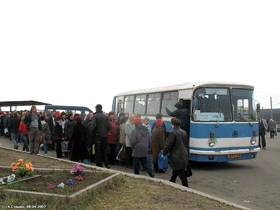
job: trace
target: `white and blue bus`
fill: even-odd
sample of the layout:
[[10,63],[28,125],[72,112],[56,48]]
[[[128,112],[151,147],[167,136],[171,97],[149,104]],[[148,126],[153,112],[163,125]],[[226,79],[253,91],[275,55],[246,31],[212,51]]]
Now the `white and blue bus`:
[[254,87],[250,85],[233,83],[219,82],[202,82],[198,83],[187,83],[178,85],[147,89],[124,92],[116,95],[113,100],[112,110],[118,114],[123,113],[127,114],[132,113],[150,117],[150,126],[155,122],[155,114],[162,113],[167,132],[170,132],[172,128],[170,123],[171,117],[166,114],[165,106],[171,111],[175,110],[174,104],[180,101],[182,106],[190,110],[190,160],[194,161],[209,162],[221,162],[241,160],[254,159],[260,150],[258,146],[258,131],[257,112],[254,99]]

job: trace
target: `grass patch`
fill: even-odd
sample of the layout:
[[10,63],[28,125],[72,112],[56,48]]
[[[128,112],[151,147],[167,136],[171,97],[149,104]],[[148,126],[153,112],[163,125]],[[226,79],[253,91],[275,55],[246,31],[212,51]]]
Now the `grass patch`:
[[112,182],[106,184],[106,185],[95,190],[90,190],[85,194],[78,196],[73,199],[67,198],[60,198],[45,196],[37,196],[25,194],[13,194],[6,192],[0,191],[0,203],[3,205],[22,205],[26,206],[31,204],[36,205],[41,205],[48,209],[62,210],[67,209],[118,209],[122,210],[131,209],[202,209],[223,210],[228,209],[237,210],[234,207],[225,205],[225,204],[190,193],[183,191],[158,183],[125,177],[114,177]]

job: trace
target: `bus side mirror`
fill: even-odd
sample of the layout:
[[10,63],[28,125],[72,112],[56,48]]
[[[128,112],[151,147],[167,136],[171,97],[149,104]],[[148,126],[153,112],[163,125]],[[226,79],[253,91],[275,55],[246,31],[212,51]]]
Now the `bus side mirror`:
[[260,111],[260,104],[258,102],[257,107],[257,113],[261,112]]

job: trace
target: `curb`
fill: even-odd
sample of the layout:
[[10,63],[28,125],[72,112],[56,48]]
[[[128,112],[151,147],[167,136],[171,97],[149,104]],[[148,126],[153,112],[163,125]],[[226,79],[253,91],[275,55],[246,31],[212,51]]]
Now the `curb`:
[[[211,199],[225,204],[237,208],[245,210],[253,210],[251,209],[232,202],[204,193],[190,188],[185,187],[180,185],[166,180],[155,178],[153,178],[141,175],[137,175],[125,172],[118,171],[113,169],[109,169],[81,163],[78,164],[86,167],[96,169],[102,171],[111,173],[115,173],[118,175],[127,176],[138,179],[145,179],[147,180],[165,184],[166,185],[185,191],[192,193]],[[66,160],[53,157],[49,156],[45,156],[40,154],[35,154],[37,155],[45,158],[49,158],[64,162],[72,163],[76,163],[74,161]],[[0,148],[13,151],[24,153],[28,153],[30,152],[20,151],[15,149],[4,147],[0,145]]]

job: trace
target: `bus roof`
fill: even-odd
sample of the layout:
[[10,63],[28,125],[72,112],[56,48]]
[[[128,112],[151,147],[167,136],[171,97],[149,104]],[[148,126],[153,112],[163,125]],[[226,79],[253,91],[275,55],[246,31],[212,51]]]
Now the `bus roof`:
[[175,85],[160,87],[153,88],[147,89],[143,89],[130,91],[119,93],[115,96],[129,95],[150,93],[162,92],[179,90],[196,89],[200,87],[230,87],[235,88],[250,89],[254,90],[254,87],[250,85],[238,83],[230,82],[198,82],[194,83],[187,83]]

